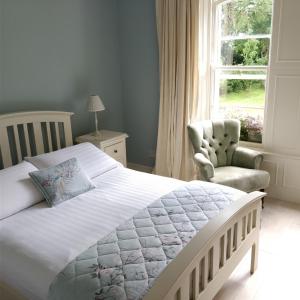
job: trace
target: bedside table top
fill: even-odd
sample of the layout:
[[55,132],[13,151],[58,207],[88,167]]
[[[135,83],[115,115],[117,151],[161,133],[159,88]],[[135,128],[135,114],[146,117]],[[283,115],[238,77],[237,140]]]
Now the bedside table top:
[[106,142],[106,141],[120,139],[126,138],[129,136],[125,133],[107,130],[100,130],[100,134],[99,136],[95,136],[94,133],[89,133],[75,138],[76,142],[89,142],[93,143]]

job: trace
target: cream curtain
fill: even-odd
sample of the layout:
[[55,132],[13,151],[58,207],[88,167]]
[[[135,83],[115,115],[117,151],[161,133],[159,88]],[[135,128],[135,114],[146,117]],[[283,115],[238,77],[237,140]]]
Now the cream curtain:
[[156,0],[157,25],[160,61],[160,105],[158,137],[156,155],[156,160],[155,173],[161,175],[187,180],[193,179],[196,173],[193,159],[193,154],[187,131],[187,125],[196,119],[199,113],[198,89],[199,87],[199,71],[198,67],[199,59],[199,0]]

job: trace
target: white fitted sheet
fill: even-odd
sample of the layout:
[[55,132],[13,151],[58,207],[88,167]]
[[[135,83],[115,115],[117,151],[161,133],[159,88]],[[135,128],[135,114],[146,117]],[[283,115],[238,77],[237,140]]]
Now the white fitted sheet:
[[[134,171],[122,167],[118,167],[92,180],[98,188],[52,208],[48,208],[45,202],[38,204],[0,222],[0,280],[19,291],[23,295],[31,300],[43,300],[47,298],[48,289],[57,274],[71,261],[90,246],[110,232],[116,227],[152,202],[184,183],[182,181]],[[237,191],[236,199],[245,193]]]

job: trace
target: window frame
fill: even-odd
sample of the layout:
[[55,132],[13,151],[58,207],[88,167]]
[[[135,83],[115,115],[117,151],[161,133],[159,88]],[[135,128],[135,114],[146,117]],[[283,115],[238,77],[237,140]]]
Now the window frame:
[[[271,34],[257,34],[251,35],[247,34],[238,36],[228,36],[222,37],[221,22],[220,23],[221,17],[220,15],[221,11],[221,6],[236,0],[212,0],[212,37],[211,39],[212,43],[211,68],[211,80],[210,107],[211,117],[218,117],[220,109],[220,104],[219,85],[221,77],[220,75],[222,71],[240,71],[241,73],[244,71],[264,71],[265,73],[264,78],[261,78],[261,74],[256,77],[251,78],[251,80],[264,80],[267,83],[268,81],[269,65],[258,65],[246,66],[222,65],[220,59],[221,61],[221,51],[222,41],[246,40],[253,39],[269,39],[269,44],[271,47]],[[236,78],[229,77],[227,78],[223,74],[222,79],[229,79],[250,80],[250,79],[240,74],[237,74]],[[265,103],[263,109],[265,114],[266,100],[265,98]],[[267,85],[265,89],[267,93]],[[269,52],[269,58],[270,56],[270,50]]]

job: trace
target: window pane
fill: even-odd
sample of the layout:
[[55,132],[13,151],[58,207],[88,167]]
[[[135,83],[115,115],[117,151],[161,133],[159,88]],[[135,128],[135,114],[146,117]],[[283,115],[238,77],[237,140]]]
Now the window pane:
[[272,4],[272,0],[234,0],[221,5],[221,20],[222,36],[236,36],[242,34],[252,35],[255,34],[270,34],[271,32]]
[[261,65],[268,66],[270,41],[267,37],[263,39],[249,39],[243,40],[245,39],[226,41],[221,41],[221,63],[224,65],[249,65],[247,66],[256,65]]
[[265,80],[249,80],[221,79],[219,87],[220,100],[219,105],[219,113],[221,118],[235,118],[241,120],[241,140],[256,142],[261,142],[262,138],[262,134],[264,114],[265,92]]

